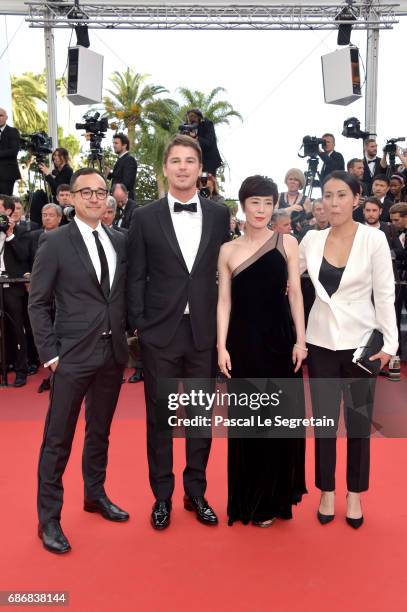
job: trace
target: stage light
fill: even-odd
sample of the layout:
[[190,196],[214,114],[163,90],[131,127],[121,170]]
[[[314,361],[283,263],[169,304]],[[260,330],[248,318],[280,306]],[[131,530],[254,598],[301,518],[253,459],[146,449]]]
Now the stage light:
[[336,21],[348,21],[353,23],[345,24],[340,24],[338,28],[337,45],[350,45],[352,27],[354,22],[357,20],[357,15],[355,10],[352,6],[354,0],[348,0],[347,4],[340,12],[335,18]]

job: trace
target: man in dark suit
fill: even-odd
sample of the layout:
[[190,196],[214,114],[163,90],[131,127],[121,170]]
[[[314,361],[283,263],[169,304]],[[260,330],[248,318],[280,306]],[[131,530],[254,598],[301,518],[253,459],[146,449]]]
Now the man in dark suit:
[[17,160],[17,156],[20,149],[20,137],[17,129],[7,125],[8,116],[4,109],[0,108],[0,194],[12,195],[15,181],[21,178]]
[[[103,176],[91,167],[74,172],[71,183],[72,200],[76,213],[75,219],[67,225],[43,234],[33,267],[29,303],[29,313],[36,343],[41,361],[53,371],[52,391],[39,460],[38,493],[39,534],[46,549],[57,554],[70,551],[70,545],[61,528],[60,519],[63,500],[62,476],[69,458],[74,433],[83,398],[85,397],[86,430],[82,466],[85,488],[84,511],[100,513],[106,520],[124,521],[129,518],[128,514],[110,501],[106,494],[104,486],[106,475],[110,426],[116,406],[128,353],[125,332],[126,240],[124,236],[101,225],[100,220],[105,211],[108,191]],[[55,300],[55,323],[51,318],[52,301]]]
[[[147,413],[147,440],[150,484],[156,499],[151,516],[152,526],[156,529],[163,529],[169,526],[174,479],[172,468],[172,439],[161,429],[169,415],[167,402],[157,395],[157,382],[169,379],[209,379],[216,374],[215,359],[217,291],[216,276],[218,254],[222,243],[229,239],[230,215],[226,206],[199,197],[195,186],[202,169],[202,156],[199,144],[188,136],[178,135],[171,140],[164,154],[164,173],[168,181],[169,191],[167,197],[137,209],[134,214],[129,234],[128,258],[129,262],[128,297],[129,328],[139,335],[144,372]],[[206,486],[206,468],[211,444],[210,433],[205,437],[186,437],[186,466],[184,471],[185,509],[194,511],[201,522],[210,525],[218,523],[216,515],[204,497]]]
[[322,137],[324,143],[322,146],[322,150],[319,151],[319,155],[323,162],[322,168],[320,172],[320,177],[322,183],[326,177],[335,170],[344,170],[345,166],[344,159],[341,153],[335,151],[335,138],[333,134],[325,133]]
[[216,176],[217,169],[221,166],[222,162],[217,145],[216,135],[213,122],[203,117],[202,112],[198,109],[190,109],[187,113],[188,123],[198,125],[197,130],[193,130],[190,134],[190,136],[197,139],[202,151],[202,171]]
[[364,143],[364,157],[363,161],[364,171],[362,181],[366,186],[369,196],[372,192],[372,184],[375,177],[381,174],[386,174],[387,165],[386,160],[386,155],[384,154],[382,158],[377,157],[377,144],[374,138],[368,138]]
[[114,186],[112,194],[117,203],[116,216],[113,225],[115,229],[121,228],[128,229],[130,228],[132,217],[136,207],[136,202],[129,198],[127,187],[123,184],[119,183]]
[[118,157],[112,172],[109,173],[107,177],[111,182],[111,190],[113,194],[115,184],[120,183],[125,185],[129,194],[129,199],[134,200],[134,190],[137,172],[137,162],[134,157],[130,155],[129,150],[130,146],[130,142],[127,136],[122,133],[118,133],[113,138],[113,148]]
[[[3,285],[4,308],[6,315],[6,340],[8,351],[14,364],[16,374],[14,387],[21,387],[26,384],[27,376],[27,343],[24,322],[26,310],[26,291],[23,283],[12,283],[8,286]],[[13,278],[23,277],[26,270],[27,252],[27,245],[25,241],[18,237],[15,231],[15,224],[12,218],[15,206],[12,196],[0,195],[0,212],[8,217],[8,228],[4,231],[0,231],[0,274]]]

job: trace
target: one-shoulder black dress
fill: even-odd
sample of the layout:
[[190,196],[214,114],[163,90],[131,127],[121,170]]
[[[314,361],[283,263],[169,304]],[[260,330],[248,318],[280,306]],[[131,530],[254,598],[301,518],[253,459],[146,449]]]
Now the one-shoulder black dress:
[[[295,340],[293,325],[286,293],[288,274],[282,234],[274,233],[258,251],[233,271],[231,293],[232,303],[227,345],[231,357],[232,379],[255,378],[300,378],[299,384],[302,390],[301,371],[295,374],[292,359],[292,351]],[[244,523],[265,521],[277,517],[288,519],[292,518],[292,504],[297,504],[306,492],[305,479],[305,437],[277,438],[238,438],[228,436],[228,516],[230,525],[238,519]],[[303,394],[300,400],[303,409]]]

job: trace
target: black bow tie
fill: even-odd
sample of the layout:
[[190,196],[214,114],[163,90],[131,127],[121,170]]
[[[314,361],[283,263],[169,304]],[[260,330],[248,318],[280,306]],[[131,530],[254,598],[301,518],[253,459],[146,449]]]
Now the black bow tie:
[[193,212],[197,212],[197,203],[195,202],[188,204],[183,204],[175,201],[174,206],[174,212],[180,212],[184,211]]

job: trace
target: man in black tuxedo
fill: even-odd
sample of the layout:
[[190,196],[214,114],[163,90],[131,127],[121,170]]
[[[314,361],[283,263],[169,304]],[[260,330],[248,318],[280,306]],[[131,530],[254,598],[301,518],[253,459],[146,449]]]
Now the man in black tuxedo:
[[[70,551],[70,545],[61,528],[60,519],[63,500],[62,476],[69,458],[73,438],[82,401],[85,397],[86,430],[82,466],[85,488],[84,511],[100,513],[106,520],[125,521],[130,517],[108,499],[104,487],[108,455],[109,433],[121,386],[123,370],[128,354],[125,330],[126,238],[120,233],[111,231],[99,222],[106,209],[107,188],[102,174],[91,168],[84,168],[74,173],[71,182],[72,201],[76,212],[75,219],[67,225],[42,235],[33,268],[29,301],[29,313],[36,343],[41,361],[53,371],[52,390],[39,461],[38,495],[39,534],[46,549],[57,554]],[[55,322],[51,318],[51,310],[55,300]]]
[[112,172],[109,173],[107,177],[111,182],[111,190],[113,195],[114,186],[118,183],[124,184],[126,186],[130,199],[134,201],[134,189],[137,172],[137,162],[134,157],[130,155],[129,150],[130,146],[130,142],[127,136],[122,133],[117,133],[113,138],[113,148],[118,157]]
[[117,203],[116,216],[113,225],[115,229],[121,228],[128,229],[130,228],[132,217],[136,207],[136,202],[130,198],[127,188],[124,184],[119,183],[114,186],[112,194]]
[[374,138],[367,138],[364,143],[364,160],[363,158],[364,171],[362,180],[366,186],[369,196],[372,192],[372,184],[375,177],[381,174],[386,174],[387,165],[386,160],[386,155],[384,154],[382,158],[377,157],[377,144]]
[[[218,254],[221,245],[229,239],[230,216],[227,207],[199,197],[195,188],[202,169],[202,156],[199,144],[188,136],[178,135],[171,140],[164,154],[164,173],[168,181],[169,191],[167,197],[137,209],[134,214],[129,234],[128,260],[129,264],[128,297],[129,328],[139,335],[144,372],[147,413],[147,440],[150,484],[156,499],[151,516],[152,526],[156,529],[163,529],[169,526],[174,479],[172,468],[172,438],[161,431],[161,426],[170,414],[157,396],[157,381],[168,379],[209,379],[216,374],[216,359],[215,355],[217,291],[216,276]],[[186,465],[183,477],[185,494],[184,505],[186,509],[195,511],[198,519],[209,526],[217,523],[216,515],[205,499],[206,481],[205,473],[211,445],[211,438],[186,437]]]
[[322,183],[326,177],[335,170],[344,170],[345,166],[344,159],[341,153],[335,151],[335,138],[333,134],[325,133],[322,137],[324,143],[322,146],[322,150],[319,151],[319,155],[323,162],[322,168],[320,172],[320,177]]
[[[4,309],[6,314],[6,340],[8,351],[14,364],[16,375],[13,387],[21,387],[26,384],[27,376],[27,342],[24,321],[26,310],[26,291],[23,283],[12,283],[8,286],[3,284]],[[5,232],[0,230],[0,274],[13,278],[23,277],[26,270],[28,249],[26,241],[18,237],[15,231],[15,223],[12,218],[15,205],[12,197],[0,194],[0,213],[8,216],[8,227]]]
[[17,129],[7,125],[8,116],[4,109],[0,108],[0,194],[12,195],[15,181],[21,178],[17,160],[17,156],[20,149],[20,137]]
[[187,119],[189,124],[194,124],[198,125],[197,129],[190,132],[190,136],[197,139],[202,151],[202,171],[216,176],[217,169],[221,166],[222,162],[217,145],[216,135],[213,122],[203,117],[202,112],[198,109],[190,109],[187,113]]

